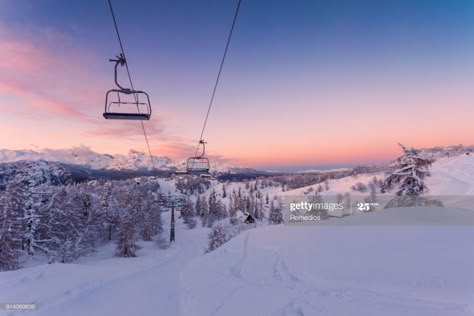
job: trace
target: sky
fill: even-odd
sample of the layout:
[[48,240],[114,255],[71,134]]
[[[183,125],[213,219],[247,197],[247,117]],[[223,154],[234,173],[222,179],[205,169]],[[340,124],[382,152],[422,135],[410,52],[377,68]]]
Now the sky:
[[[394,158],[400,153],[398,142],[415,147],[473,144],[474,126],[474,0],[396,0],[324,1],[243,0],[207,126],[203,138],[208,142],[207,153],[212,160],[265,169],[299,169],[385,162]],[[136,121],[113,121],[103,119],[105,92],[114,88],[113,65],[107,60],[117,55],[120,50],[107,0],[64,1],[58,0],[0,0],[0,148],[11,149],[70,148],[81,144],[101,153],[126,153],[131,149],[147,151],[141,124]],[[153,155],[182,158],[194,155],[238,0],[174,1],[148,0],[112,0],[134,86],[150,95],[153,111],[151,120],[144,122]]]

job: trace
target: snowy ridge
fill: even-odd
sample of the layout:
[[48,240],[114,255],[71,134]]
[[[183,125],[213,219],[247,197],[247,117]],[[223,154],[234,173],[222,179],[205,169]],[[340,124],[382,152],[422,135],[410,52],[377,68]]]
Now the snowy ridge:
[[[150,159],[145,153],[131,149],[127,155],[117,155],[101,154],[93,151],[89,148],[84,146],[78,146],[71,149],[60,149],[56,150],[50,149],[45,149],[37,151],[29,150],[12,150],[4,149],[0,150],[0,162],[13,162],[23,160],[43,160],[60,162],[70,164],[81,165],[93,169],[112,169],[116,170],[121,169],[133,170],[140,169],[147,169],[151,167]],[[172,159],[165,157],[154,157],[154,162],[157,168],[167,168],[174,167],[175,163]]]
[[0,164],[0,189],[5,186],[14,179],[20,183],[24,183],[31,187],[34,187],[43,184],[48,185],[69,184],[73,182],[71,173],[67,171],[64,167],[57,163],[40,160],[36,161],[21,161],[14,163]]

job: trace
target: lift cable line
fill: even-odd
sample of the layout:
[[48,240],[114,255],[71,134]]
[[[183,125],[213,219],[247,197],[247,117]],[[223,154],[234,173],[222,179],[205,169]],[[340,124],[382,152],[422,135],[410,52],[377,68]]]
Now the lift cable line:
[[[143,120],[148,120],[151,115],[151,107],[148,94],[142,91],[135,90],[126,57],[122,41],[112,5],[111,0],[108,0],[109,6],[117,36],[121,51],[121,54],[117,55],[117,59],[110,59],[111,62],[116,62],[115,67],[115,83],[121,89],[114,89],[107,92],[106,101],[106,107],[104,115],[106,119],[110,118],[113,119],[140,120],[148,151],[153,169],[154,169],[154,162]],[[129,104],[129,102],[122,102],[120,98],[120,94],[128,95],[133,94],[137,108],[139,114],[119,113],[110,113],[109,110],[111,104],[119,105],[124,104]],[[123,88],[117,81],[117,71],[118,65],[125,66],[131,89]],[[108,98],[109,92],[116,92],[118,96],[118,101],[108,103]],[[140,113],[139,105],[146,105],[146,113]],[[139,102],[139,94],[145,95],[147,101],[143,102]]]
[[[204,143],[203,137],[207,124],[214,99],[224,64],[232,36],[235,25],[238,15],[241,4],[241,0],[239,0],[235,13],[230,31],[227,41],[225,49],[221,62],[217,77],[207,111],[204,122],[199,139],[199,141],[195,152],[194,157],[191,157],[187,160],[191,159],[193,162],[191,166],[191,171],[195,171],[193,169],[194,162],[200,160],[198,158],[207,160],[207,164],[209,164],[207,158],[203,156],[205,152],[203,149],[203,154],[199,156],[198,155],[199,150],[201,145],[205,146],[205,141]],[[189,166],[189,162],[187,166],[187,171],[190,172]],[[201,165],[198,169],[202,169]]]

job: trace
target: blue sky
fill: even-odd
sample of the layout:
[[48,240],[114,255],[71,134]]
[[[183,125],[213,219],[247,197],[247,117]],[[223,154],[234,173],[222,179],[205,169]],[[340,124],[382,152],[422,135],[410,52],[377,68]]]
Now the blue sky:
[[[471,120],[474,76],[474,1],[249,1],[243,0],[231,45],[205,136],[211,158],[257,167],[297,168],[307,166],[340,165],[389,160],[398,154],[398,142],[417,147],[469,143],[474,130]],[[84,144],[99,152],[126,152],[130,148],[145,150],[145,145],[140,126],[131,122],[109,122],[100,118],[106,90],[113,88],[113,66],[107,60],[120,52],[107,1],[7,0],[0,3],[0,27],[3,50],[0,68],[0,104],[5,132],[20,135],[5,142],[7,148],[27,148],[33,146],[61,148]],[[201,128],[233,16],[237,1],[136,1],[114,0],[113,4],[136,88],[147,91],[152,99],[154,112],[151,122],[146,122],[153,154],[183,157],[192,154]]]

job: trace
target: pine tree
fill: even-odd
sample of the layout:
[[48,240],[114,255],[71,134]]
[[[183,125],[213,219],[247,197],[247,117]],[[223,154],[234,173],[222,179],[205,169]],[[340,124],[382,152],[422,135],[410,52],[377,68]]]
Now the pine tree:
[[272,201],[271,200],[270,208],[269,219],[269,223],[273,225],[279,224],[283,223],[283,215],[281,209],[279,205],[275,206],[274,202]]
[[0,271],[5,270],[12,270],[20,268],[19,260],[22,250],[22,229],[23,225],[19,219],[23,214],[21,199],[23,197],[24,189],[22,186],[16,183],[13,183],[8,185],[6,189],[2,195],[0,195]]
[[136,241],[136,229],[132,212],[131,210],[125,214],[120,218],[118,234],[117,246],[117,250],[116,254],[120,257],[135,257],[137,248]]
[[30,191],[25,197],[25,200],[22,201],[22,206],[24,210],[24,216],[20,220],[24,222],[24,232],[22,237],[23,241],[23,247],[27,252],[28,255],[33,256],[36,249],[40,247],[37,242],[37,231],[40,224],[40,220],[41,216],[38,211],[40,204],[39,202],[35,202],[33,196]]
[[49,252],[50,261],[59,261],[63,263],[71,262],[75,260],[79,257],[93,251],[95,246],[95,241],[99,225],[95,210],[96,207],[92,207],[92,203],[84,203],[83,196],[83,190],[85,189],[80,186],[69,186],[60,188],[55,194],[51,204],[50,215],[47,220],[47,225],[50,230]]
[[152,210],[148,202],[145,199],[142,211],[143,215],[142,220],[142,239],[145,241],[151,241],[153,236],[154,236],[152,218]]
[[194,214],[193,205],[190,199],[188,198],[182,207],[180,212],[183,219],[183,222],[191,229],[195,227],[196,225],[196,221],[194,218]]
[[431,166],[432,160],[427,158],[421,157],[416,149],[412,148],[407,148],[401,144],[398,144],[402,147],[404,154],[393,161],[392,166],[397,169],[389,175],[385,180],[383,186],[383,192],[389,191],[398,185],[396,194],[399,196],[417,196],[428,191],[427,187],[423,180],[429,173],[428,168]]
[[217,201],[217,199],[215,191],[213,190],[210,195],[209,198],[208,203],[209,207],[207,215],[205,218],[207,228],[208,227],[212,227],[213,223],[218,220],[219,220],[221,216],[220,214],[222,211],[222,205],[221,201]]
[[122,191],[120,186],[115,186],[106,183],[102,197],[101,204],[101,208],[103,215],[103,225],[105,230],[106,240],[110,241],[114,238],[117,231],[120,217],[120,212],[122,208],[122,204],[120,202],[120,198],[124,192]]
[[135,257],[138,246],[136,245],[137,239],[137,219],[136,206],[134,202],[134,198],[133,193],[127,192],[122,195],[122,199],[123,211],[120,217],[119,222],[117,235],[117,247],[116,252],[117,256],[122,257]]
[[210,207],[203,195],[200,200],[201,212],[202,225],[203,227],[207,226],[207,221],[209,216],[210,208]]
[[255,203],[255,208],[254,215],[256,219],[262,219],[264,217],[263,212],[263,201],[262,197],[261,197],[257,199]]
[[163,225],[161,213],[161,210],[157,202],[155,204],[154,197],[151,191],[147,193],[148,199],[147,197],[149,212],[150,210],[151,232],[152,236],[156,236],[162,234],[163,230]]
[[226,186],[224,185],[222,186],[223,194],[222,192],[222,197],[225,198],[227,197]]

